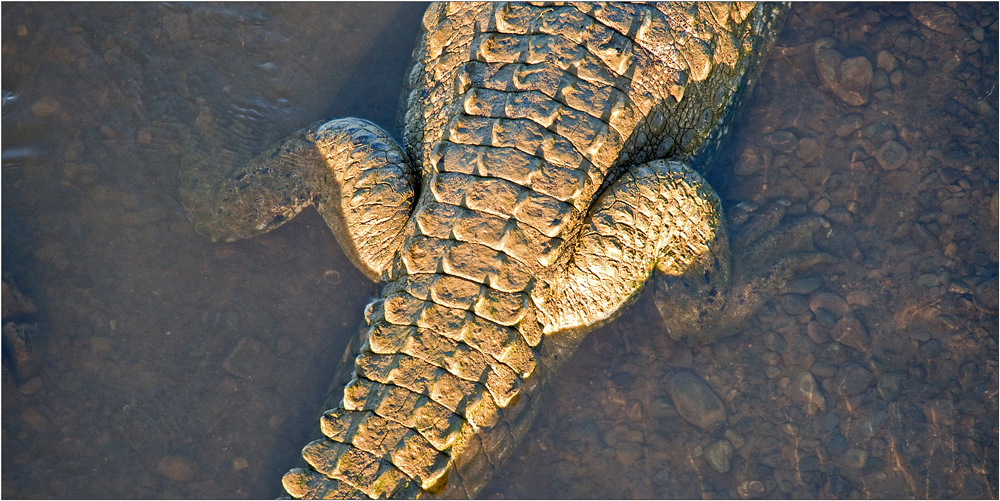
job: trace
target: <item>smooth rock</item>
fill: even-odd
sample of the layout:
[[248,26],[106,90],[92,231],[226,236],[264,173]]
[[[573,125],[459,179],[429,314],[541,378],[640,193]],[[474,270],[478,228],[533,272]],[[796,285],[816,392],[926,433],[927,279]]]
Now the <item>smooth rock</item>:
[[819,459],[815,456],[805,456],[800,458],[798,464],[798,468],[799,472],[810,472],[819,470],[820,463]]
[[952,400],[940,399],[932,401],[924,406],[923,410],[929,421],[939,426],[950,426],[955,424],[956,410]]
[[804,294],[810,294],[820,288],[823,283],[823,278],[816,276],[810,277],[798,278],[787,281],[785,285],[781,290],[783,293]]
[[909,10],[912,15],[925,26],[933,30],[946,34],[951,34],[958,28],[960,23],[957,15],[954,10],[946,6],[937,3],[925,2],[916,2],[909,5]]
[[820,308],[825,308],[831,312],[839,318],[844,316],[850,313],[850,308],[847,302],[838,295],[830,292],[818,292],[810,296],[809,303],[809,307],[814,313]]
[[840,99],[851,106],[859,106],[866,103],[869,97],[869,85],[873,77],[873,68],[871,62],[863,57],[857,57],[845,59],[840,53],[832,49],[833,43],[832,39],[823,38],[817,41],[814,45],[815,61],[818,75],[823,84]]
[[852,316],[846,316],[837,321],[831,330],[831,335],[833,339],[842,344],[860,351],[864,352],[868,350],[870,345],[870,338],[868,332],[858,319]]
[[796,316],[809,311],[809,301],[804,296],[797,294],[784,294],[779,298],[779,303],[786,314]]
[[787,130],[778,130],[768,138],[771,145],[777,150],[785,153],[789,153],[795,150],[795,149],[798,144],[798,139],[795,134]]
[[807,137],[800,140],[797,149],[796,154],[804,163],[808,164],[814,161],[821,153],[821,149],[818,141],[814,138]]
[[890,140],[896,139],[897,135],[896,129],[893,125],[886,122],[874,122],[864,127],[861,131],[863,137],[877,143],[883,143]]
[[875,158],[884,170],[894,170],[902,166],[908,160],[908,153],[906,148],[901,144],[892,140],[888,140],[875,153]]
[[831,377],[835,375],[837,371],[837,367],[827,363],[823,362],[816,362],[810,367],[810,371],[817,377],[826,378]]
[[762,482],[755,480],[742,482],[737,488],[737,493],[744,499],[761,499],[765,493],[765,488]]
[[678,413],[675,407],[666,399],[661,397],[653,400],[650,404],[649,412],[652,417],[658,419],[663,419],[676,417]]
[[830,340],[829,336],[827,332],[827,328],[823,327],[818,321],[810,321],[807,327],[807,335],[816,345],[824,344]]
[[832,475],[829,479],[829,493],[833,498],[842,499],[846,499],[851,493],[853,489],[849,481],[838,475]]
[[972,211],[972,205],[967,197],[954,197],[943,200],[941,203],[941,210],[946,214],[953,216],[959,216],[967,214]]
[[737,450],[741,448],[745,445],[746,441],[739,433],[732,429],[727,429],[724,433],[724,435],[730,442],[733,446]]
[[882,50],[877,54],[876,61],[876,67],[883,70],[888,73],[890,73],[898,67],[899,61],[892,53],[886,50]]
[[687,421],[694,425],[707,430],[722,422],[726,422],[727,414],[723,402],[705,382],[693,372],[685,370],[677,373],[670,378],[667,389],[679,414]]
[[841,366],[833,380],[833,387],[836,392],[842,395],[848,396],[852,396],[862,392],[869,387],[873,379],[872,373],[860,366],[851,362],[847,362]]
[[43,118],[53,115],[61,109],[60,103],[54,98],[50,96],[47,96],[32,104],[31,108],[32,112],[36,117]]
[[986,311],[996,312],[998,309],[998,302],[1000,302],[1000,297],[998,297],[998,289],[1000,289],[997,276],[993,276],[985,280],[974,289],[973,300],[976,306]]
[[732,444],[727,440],[721,440],[714,443],[704,450],[704,457],[715,470],[720,473],[726,473],[730,470],[731,464],[730,464],[734,451]]
[[864,123],[864,117],[861,115],[856,113],[847,115],[839,119],[837,122],[835,130],[836,134],[841,137],[847,137],[856,131],[859,130]]
[[864,466],[868,458],[868,454],[866,450],[855,448],[850,448],[841,455],[841,463],[846,467],[852,469],[858,469]]
[[821,410],[825,410],[826,402],[817,383],[810,372],[801,372],[794,380],[791,387],[792,397],[800,401],[814,404]]

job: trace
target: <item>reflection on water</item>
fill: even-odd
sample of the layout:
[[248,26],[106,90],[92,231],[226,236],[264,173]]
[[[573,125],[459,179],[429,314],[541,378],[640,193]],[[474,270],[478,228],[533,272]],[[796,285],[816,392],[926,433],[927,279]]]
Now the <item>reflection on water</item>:
[[[180,131],[207,105],[227,119],[234,136],[259,146],[323,117],[360,116],[392,129],[402,78],[420,21],[422,5],[209,5],[5,4],[3,16],[3,275],[33,302],[4,327],[3,497],[275,497],[281,474],[295,463],[348,338],[377,287],[352,268],[312,209],[273,233],[234,244],[213,244],[193,231],[179,202]],[[489,497],[997,497],[997,5],[820,5],[797,4],[778,49],[711,179],[727,204],[788,198],[790,214],[821,213],[832,223],[815,244],[839,260],[797,277],[737,335],[710,346],[692,349],[663,337],[655,307],[645,297],[624,317],[590,336],[545,402],[547,406],[515,456],[482,495]],[[704,431],[678,417],[665,382],[683,368],[698,374],[727,405],[727,422]]]

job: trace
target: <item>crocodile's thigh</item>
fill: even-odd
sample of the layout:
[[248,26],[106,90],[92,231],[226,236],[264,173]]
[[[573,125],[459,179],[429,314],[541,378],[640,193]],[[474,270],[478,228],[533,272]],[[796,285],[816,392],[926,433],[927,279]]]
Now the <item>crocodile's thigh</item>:
[[413,208],[417,186],[417,175],[401,147],[384,131],[374,124],[361,119],[345,118],[330,121],[314,127],[307,136],[326,160],[327,169],[316,197],[317,208],[335,235],[344,252],[358,268],[373,280],[379,280],[395,254],[402,246],[404,228]]
[[598,199],[587,217],[571,258],[562,272],[544,281],[533,293],[546,333],[592,328],[609,320],[640,291],[654,267],[675,274],[682,274],[691,267],[697,267],[703,273],[710,265],[725,270],[727,265],[717,263],[720,259],[724,261],[728,252],[721,208],[718,198],[704,179],[683,163],[658,160],[631,168]]

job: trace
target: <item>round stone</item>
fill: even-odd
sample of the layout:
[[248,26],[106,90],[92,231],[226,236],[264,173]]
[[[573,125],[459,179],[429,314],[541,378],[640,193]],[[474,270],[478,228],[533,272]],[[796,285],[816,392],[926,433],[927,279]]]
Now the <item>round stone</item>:
[[727,473],[730,468],[730,461],[733,455],[734,450],[732,444],[727,440],[721,440],[707,447],[704,452],[704,456],[715,470],[720,473]]
[[839,318],[844,316],[850,313],[850,308],[847,302],[837,294],[826,292],[818,292],[810,296],[809,303],[809,307],[814,313],[820,308],[824,308],[831,312]]
[[854,363],[848,362],[841,366],[833,380],[833,386],[836,392],[846,396],[852,396],[862,392],[870,385],[873,379],[872,373],[860,366]]
[[687,421],[703,429],[709,429],[718,424],[726,421],[727,414],[724,404],[711,388],[694,373],[690,371],[684,370],[671,377],[667,386],[668,393],[673,401],[678,413]]
[[904,164],[908,157],[907,149],[901,144],[895,141],[891,140],[885,142],[876,152],[875,157],[879,164],[886,170],[895,170]]

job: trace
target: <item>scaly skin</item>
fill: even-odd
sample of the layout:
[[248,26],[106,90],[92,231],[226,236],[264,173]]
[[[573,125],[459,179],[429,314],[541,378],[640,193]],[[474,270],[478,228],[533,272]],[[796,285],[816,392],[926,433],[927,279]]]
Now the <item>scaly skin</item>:
[[[423,18],[424,31],[414,55],[403,119],[405,152],[375,125],[356,119],[333,120],[306,128],[245,163],[233,158],[204,159],[205,147],[190,149],[182,180],[182,198],[199,231],[217,240],[234,240],[275,228],[308,205],[316,205],[350,258],[370,277],[387,281],[380,300],[366,310],[367,334],[341,402],[321,418],[323,437],[302,450],[309,467],[292,469],[282,481],[293,497],[474,497],[509,456],[530,426],[544,388],[588,332],[613,318],[636,297],[655,267],[662,278],[657,303],[666,316],[678,309],[670,334],[697,342],[710,340],[743,318],[794,269],[821,260],[803,243],[803,253],[773,258],[774,246],[755,243],[759,235],[739,236],[732,246],[753,265],[732,265],[720,201],[696,169],[707,163],[751,87],[781,26],[785,6],[728,4],[593,5],[538,6],[464,3],[432,5]],[[221,140],[202,114],[190,142],[208,144]],[[821,222],[811,218],[788,232],[798,242]],[[704,324],[704,333],[682,329],[689,316]]]

